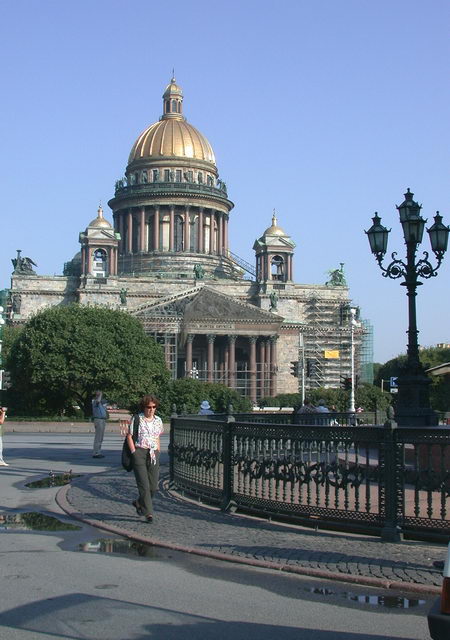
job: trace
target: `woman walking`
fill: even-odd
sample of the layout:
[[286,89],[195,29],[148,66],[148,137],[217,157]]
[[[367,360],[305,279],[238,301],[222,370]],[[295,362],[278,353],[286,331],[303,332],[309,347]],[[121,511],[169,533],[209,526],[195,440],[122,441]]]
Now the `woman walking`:
[[133,456],[133,469],[139,494],[139,498],[132,503],[139,515],[144,515],[148,523],[153,521],[153,508],[152,499],[157,490],[159,471],[160,435],[163,431],[162,419],[154,414],[160,403],[154,395],[145,395],[141,401],[141,411],[133,417],[130,423],[127,437],[130,450]]

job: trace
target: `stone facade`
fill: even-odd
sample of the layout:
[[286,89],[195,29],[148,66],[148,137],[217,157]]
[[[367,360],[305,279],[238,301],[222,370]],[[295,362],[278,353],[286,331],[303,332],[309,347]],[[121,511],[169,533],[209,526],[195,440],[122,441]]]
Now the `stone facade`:
[[[125,310],[141,320],[147,332],[163,345],[173,377],[190,376],[205,380],[223,382],[256,400],[263,396],[297,392],[302,381],[291,374],[292,362],[310,362],[310,375],[305,380],[305,388],[320,386],[339,386],[341,378],[350,375],[350,332],[348,320],[349,294],[342,272],[336,270],[337,280],[321,285],[298,284],[293,282],[294,241],[278,226],[275,212],[271,224],[255,242],[255,267],[233,255],[228,244],[228,225],[233,204],[228,198],[225,184],[219,177],[213,152],[206,139],[182,117],[182,92],[173,78],[163,96],[163,118],[145,131],[133,146],[124,178],[116,182],[115,195],[109,203],[113,213],[113,225],[104,218],[101,206],[96,217],[80,235],[81,252],[65,265],[64,276],[43,276],[18,269],[13,273],[8,308],[9,323],[21,323],[48,306],[74,303],[105,306]],[[338,358],[327,357],[331,352],[338,353]],[[253,277],[244,280],[244,270]]]

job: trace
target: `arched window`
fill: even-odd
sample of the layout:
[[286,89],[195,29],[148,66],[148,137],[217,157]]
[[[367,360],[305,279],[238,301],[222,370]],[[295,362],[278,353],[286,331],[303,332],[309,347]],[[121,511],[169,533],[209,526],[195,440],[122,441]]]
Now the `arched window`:
[[155,250],[155,247],[153,246],[154,242],[154,220],[153,216],[150,216],[148,221],[148,225],[147,227],[148,231],[148,235],[147,246],[153,250]]
[[177,112],[177,104],[176,100],[172,100],[172,112],[175,113]]
[[184,229],[183,220],[181,216],[177,215],[176,214],[174,224],[174,250],[180,253],[183,249],[183,238],[184,234],[183,233]]
[[143,170],[141,176],[141,182],[143,183],[147,183],[148,181],[148,175],[146,170]]
[[94,249],[93,253],[92,272],[95,277],[107,277],[107,252],[103,249]]
[[198,215],[192,215],[189,217],[190,225],[190,252],[198,252],[198,235],[199,235],[198,231],[199,219]]
[[169,215],[163,215],[160,220],[160,246],[162,251],[169,251],[170,233],[170,219]]
[[167,100],[165,102],[165,111],[166,113],[170,112],[170,102],[171,101]]
[[198,174],[198,183],[201,184],[203,183],[203,175],[200,171]]
[[277,255],[272,258],[271,263],[271,280],[284,280],[284,261],[282,257]]

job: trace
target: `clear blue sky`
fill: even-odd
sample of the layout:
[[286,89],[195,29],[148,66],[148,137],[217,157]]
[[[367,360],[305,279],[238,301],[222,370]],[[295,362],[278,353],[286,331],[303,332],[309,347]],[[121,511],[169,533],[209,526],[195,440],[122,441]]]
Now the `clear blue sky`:
[[[221,176],[235,205],[230,222],[230,246],[235,253],[254,263],[253,242],[270,224],[273,207],[277,210],[279,225],[296,240],[295,280],[302,283],[325,283],[328,271],[343,262],[352,297],[375,326],[375,359],[382,362],[406,350],[407,306],[404,286],[383,277],[370,251],[365,233],[376,209],[391,232],[389,248],[405,255],[396,208],[408,186],[414,192],[430,225],[437,209],[450,224],[449,171],[449,114],[450,4],[444,0],[291,0],[257,0],[142,2],[97,1],[1,0],[0,49],[2,60],[2,81],[0,174],[2,179],[2,257],[0,261],[0,287],[9,287],[12,258],[19,247],[38,264],[38,274],[62,274],[63,264],[78,251],[78,234],[96,214],[98,203],[112,198],[115,180],[123,175],[130,149],[141,130],[161,116],[162,94],[173,69],[184,92],[184,115],[212,142]],[[449,255],[439,274],[418,289],[419,342],[425,346],[450,341]],[[421,247],[428,249],[428,234]]]

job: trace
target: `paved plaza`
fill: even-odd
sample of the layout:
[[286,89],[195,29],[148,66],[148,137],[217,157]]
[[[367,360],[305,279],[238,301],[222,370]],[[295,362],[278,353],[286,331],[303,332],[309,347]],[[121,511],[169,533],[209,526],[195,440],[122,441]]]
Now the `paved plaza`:
[[58,495],[58,502],[68,513],[91,524],[139,541],[231,561],[279,569],[300,574],[388,588],[438,594],[442,583],[442,572],[433,566],[434,562],[443,561],[447,548],[443,545],[409,541],[394,543],[381,542],[377,537],[314,530],[236,514],[230,514],[183,497],[168,489],[168,467],[167,458],[161,469],[161,489],[155,500],[155,520],[151,525],[137,515],[131,503],[137,497],[133,474],[128,474],[118,466],[101,473],[83,476],[61,490]]

